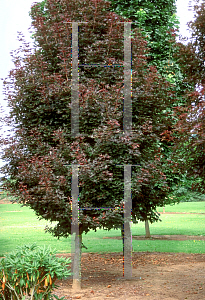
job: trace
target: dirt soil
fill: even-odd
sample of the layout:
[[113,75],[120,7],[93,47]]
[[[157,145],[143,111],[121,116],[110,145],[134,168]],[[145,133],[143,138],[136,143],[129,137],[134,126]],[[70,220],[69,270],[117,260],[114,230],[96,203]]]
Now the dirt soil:
[[[205,300],[205,254],[168,253],[151,252],[135,252],[132,256],[133,267],[131,280],[125,280],[123,277],[123,253],[107,253],[103,254],[91,253],[83,253],[82,258],[82,289],[78,292],[72,291],[72,279],[57,281],[56,283],[60,286],[54,292],[59,298],[65,296],[66,299],[84,299],[82,300],[92,299],[105,300],[103,299],[136,300],[146,299],[153,300]],[[59,254],[58,256],[70,257],[70,254]]]

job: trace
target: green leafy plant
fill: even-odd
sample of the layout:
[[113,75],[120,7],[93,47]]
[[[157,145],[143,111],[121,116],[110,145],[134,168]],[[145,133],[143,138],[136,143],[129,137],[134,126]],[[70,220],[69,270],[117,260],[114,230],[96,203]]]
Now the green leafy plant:
[[33,300],[42,299],[46,300],[51,299],[51,291],[58,286],[55,283],[56,279],[60,279],[65,278],[71,275],[71,271],[67,269],[70,263],[70,259],[61,258],[55,257],[56,250],[52,250],[48,247],[40,247],[35,244],[17,247],[15,251],[11,253],[7,256],[1,259],[0,264],[0,299],[7,300],[7,299],[18,300],[22,299],[23,300],[28,299]]

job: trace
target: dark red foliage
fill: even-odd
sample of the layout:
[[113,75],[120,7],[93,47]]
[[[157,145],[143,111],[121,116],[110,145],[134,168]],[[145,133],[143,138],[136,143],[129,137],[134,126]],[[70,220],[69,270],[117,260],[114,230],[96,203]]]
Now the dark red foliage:
[[[171,86],[157,71],[155,67],[148,66],[145,54],[147,54],[146,42],[137,29],[133,30],[132,43],[132,105],[133,129],[131,135],[126,135],[123,131],[123,68],[80,68],[79,74],[80,122],[80,135],[75,138],[71,136],[71,27],[71,21],[85,21],[90,23],[79,26],[79,63],[123,64],[124,24],[116,24],[125,20],[112,12],[106,12],[110,2],[89,0],[80,1],[64,0],[59,2],[48,0],[44,10],[40,4],[35,4],[31,9],[32,24],[34,29],[35,49],[22,58],[15,57],[16,67],[10,74],[10,80],[7,84],[7,97],[11,110],[11,119],[16,127],[14,137],[9,141],[3,157],[9,161],[4,171],[10,178],[5,185],[17,198],[19,202],[30,206],[38,216],[59,223],[50,231],[57,236],[66,236],[71,233],[71,164],[79,164],[79,207],[122,207],[124,195],[124,164],[136,165],[132,168],[132,187],[133,221],[140,218],[144,220],[148,218],[152,222],[158,219],[158,215],[154,213],[157,205],[164,205],[169,188],[169,183],[165,175],[166,167],[160,143],[162,138],[172,141],[169,127],[172,123],[171,114],[163,111],[176,100]],[[80,233],[102,226],[108,229],[121,227],[123,223],[123,215],[120,210],[94,211],[85,210],[79,212]]]

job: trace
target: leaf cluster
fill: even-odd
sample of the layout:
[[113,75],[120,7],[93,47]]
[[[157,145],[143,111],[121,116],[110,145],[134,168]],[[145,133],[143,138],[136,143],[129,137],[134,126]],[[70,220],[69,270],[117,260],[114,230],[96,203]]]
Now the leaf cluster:
[[56,279],[60,279],[65,278],[71,275],[71,271],[66,268],[70,266],[70,259],[60,258],[55,256],[56,251],[49,248],[40,247],[35,244],[31,245],[26,245],[16,248],[16,250],[0,260],[1,271],[0,272],[0,289],[1,293],[0,298],[4,300],[11,299],[19,300],[22,299],[50,299],[52,290],[57,287],[55,284]]
[[118,0],[110,0],[111,6],[111,10],[131,20],[134,22],[133,27],[135,28],[137,27],[141,29],[148,42],[148,45],[150,49],[149,58],[152,63],[157,64],[157,60],[158,61],[166,60],[170,58],[170,54],[171,48],[170,48],[173,43],[174,30],[178,28],[179,21],[177,20],[176,13],[176,8],[174,0],[163,0],[151,1],[147,0],[143,1],[139,0],[128,0],[124,1]]

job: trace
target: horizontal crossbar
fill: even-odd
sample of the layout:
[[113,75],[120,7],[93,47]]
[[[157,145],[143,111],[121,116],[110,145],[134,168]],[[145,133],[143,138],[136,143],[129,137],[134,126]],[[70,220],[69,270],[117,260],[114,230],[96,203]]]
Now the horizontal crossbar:
[[94,64],[85,64],[81,65],[77,65],[80,67],[113,67],[111,66],[116,67],[124,67],[124,65],[118,65],[112,64],[108,65]]
[[[82,23],[87,24],[90,22],[81,22],[71,21],[67,21],[63,23],[77,23],[79,25],[84,24]],[[138,25],[138,21],[133,22],[135,21],[128,22],[124,21],[125,22],[117,22],[113,21],[111,22],[115,24],[120,23],[137,23]],[[99,21],[98,23],[100,23]]]
[[[64,164],[64,166],[74,166],[78,164],[76,164]],[[129,165],[130,164],[123,164],[121,165],[114,165],[117,166],[121,166],[119,167],[124,166],[129,166]],[[87,165],[86,166],[91,164],[82,164],[84,165],[79,164],[78,166],[83,166]],[[135,165],[130,165],[130,166],[142,166],[139,164]]]
[[91,208],[79,208],[79,210],[112,210],[110,209],[119,210],[124,210],[124,208],[118,208],[112,207],[108,208],[98,207],[95,208],[93,207]]

